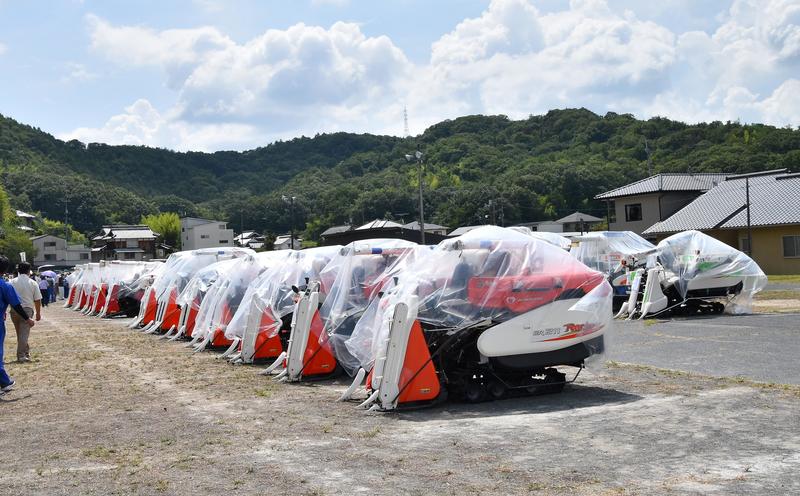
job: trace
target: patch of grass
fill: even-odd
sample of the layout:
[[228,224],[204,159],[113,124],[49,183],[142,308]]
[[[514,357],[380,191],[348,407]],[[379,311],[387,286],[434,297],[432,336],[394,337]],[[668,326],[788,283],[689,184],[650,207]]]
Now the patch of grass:
[[274,392],[270,389],[266,388],[259,388],[254,391],[254,392],[256,396],[262,397],[266,398],[271,396]]
[[787,300],[796,299],[800,300],[800,291],[788,290],[768,290],[766,291],[761,291],[755,295],[755,299],[760,301],[763,300]]
[[672,378],[702,378],[715,380],[725,385],[741,385],[767,391],[775,391],[787,393],[795,396],[800,397],[800,386],[795,385],[770,382],[767,383],[755,381],[741,376],[731,377],[726,377],[712,376],[701,374],[670,369],[666,369],[652,366],[612,361],[608,361],[605,365],[609,368],[622,368],[636,371],[653,373]]
[[659,320],[650,318],[651,319],[647,319],[643,320],[643,324],[649,327],[659,322],[657,321]]
[[366,438],[373,438],[377,436],[381,431],[380,427],[375,427],[371,429],[360,434],[361,437]]
[[782,283],[800,283],[800,274],[796,275],[769,275],[768,278],[769,282]]

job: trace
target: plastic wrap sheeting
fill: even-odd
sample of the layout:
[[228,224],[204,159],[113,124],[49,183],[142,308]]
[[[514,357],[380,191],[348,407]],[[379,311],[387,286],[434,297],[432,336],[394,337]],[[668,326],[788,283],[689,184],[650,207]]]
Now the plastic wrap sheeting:
[[[345,344],[350,353],[367,369],[371,368],[380,345],[386,340],[396,304],[402,302],[408,304],[412,313],[416,310],[417,318],[426,328],[457,331],[468,325],[484,321],[503,322],[560,300],[579,298],[574,309],[589,312],[585,324],[595,329],[609,328],[611,320],[611,289],[603,274],[587,267],[561,248],[509,229],[485,225],[459,237],[443,241],[429,252],[422,254],[400,274],[394,287],[384,287],[384,297],[372,301]],[[528,324],[535,329],[537,322],[533,321]]]
[[200,305],[193,334],[200,336],[205,336],[219,329],[225,331],[228,324],[238,308],[241,301],[251,282],[265,270],[285,260],[294,251],[290,250],[283,250],[279,251],[263,252],[231,260],[231,264],[223,271],[218,274],[216,280],[212,282]]
[[341,246],[328,246],[298,251],[283,251],[274,253],[287,253],[284,259],[278,261],[265,270],[250,284],[225,331],[227,339],[243,338],[249,322],[259,322],[258,333],[265,332],[271,337],[279,332],[283,318],[293,312],[296,294],[291,288],[305,289],[306,281],[318,281],[321,273],[331,260],[340,250]]
[[657,245],[658,262],[665,268],[666,283],[674,286],[682,298],[692,297],[691,292],[696,290],[700,295],[710,289],[741,286],[741,290],[726,307],[727,313],[749,313],[752,309],[753,296],[767,285],[767,277],[757,264],[746,254],[714,238],[697,231],[685,231],[666,238]]
[[589,267],[609,275],[613,274],[617,270],[622,260],[655,251],[655,245],[633,232],[629,231],[600,231],[598,232],[590,232],[574,239],[573,243],[578,243],[571,250],[571,254],[577,259]]
[[163,276],[156,281],[153,286],[157,299],[168,296],[172,289],[176,290],[179,295],[195,274],[203,268],[222,260],[229,258],[238,258],[256,254],[252,250],[245,248],[209,248],[173,253],[167,261]]
[[398,275],[412,261],[417,251],[430,251],[430,247],[423,247],[413,242],[394,239],[373,239],[353,242],[341,249],[322,272],[320,276],[322,288],[326,295],[320,310],[320,316],[324,324],[325,333],[320,339],[329,339],[339,364],[352,375],[359,365],[358,360],[353,357],[346,348],[345,342],[350,336],[356,323],[367,308],[370,302],[394,276]]
[[547,242],[565,250],[569,250],[571,246],[571,241],[567,238],[556,233],[541,231],[534,231],[527,227],[523,226],[514,226],[509,228],[510,229]]

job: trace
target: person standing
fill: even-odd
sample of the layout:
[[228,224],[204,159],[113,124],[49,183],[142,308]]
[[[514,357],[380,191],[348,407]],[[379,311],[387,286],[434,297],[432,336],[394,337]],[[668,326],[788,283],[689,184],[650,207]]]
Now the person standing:
[[55,281],[53,277],[47,276],[48,288],[48,299],[49,303],[55,303],[56,299],[56,286]]
[[[2,278],[0,281],[0,313],[4,314],[9,305],[19,315],[25,318],[29,326],[32,327],[36,324],[27,314],[20,304],[19,299],[13,287]],[[5,334],[5,318],[0,321],[0,392],[5,393],[12,390],[16,382],[10,378],[5,370],[3,357]],[[11,264],[5,256],[0,255],[0,273],[4,274],[9,271]]]
[[[20,301],[22,307],[28,315],[34,315],[34,307],[35,309],[35,321],[41,320],[41,304],[42,296],[38,284],[30,278],[30,271],[31,267],[29,263],[23,262],[18,264],[17,268],[18,276],[9,282],[16,292]],[[17,362],[30,362],[30,349],[29,345],[30,327],[25,319],[23,319],[15,313],[11,313],[11,319],[16,329],[17,337]]]
[[63,278],[63,297],[66,301],[68,299],[69,287],[69,282],[66,276],[64,277]]
[[42,305],[46,307],[49,303],[48,288],[48,283],[46,277],[39,275],[38,286],[40,288]]

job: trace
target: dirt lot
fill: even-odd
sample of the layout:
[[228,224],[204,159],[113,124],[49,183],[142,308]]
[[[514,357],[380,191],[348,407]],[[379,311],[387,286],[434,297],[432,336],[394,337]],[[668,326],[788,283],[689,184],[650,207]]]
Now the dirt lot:
[[[562,394],[473,405],[450,404],[438,408],[400,414],[368,414],[334,401],[343,384],[320,384],[312,386],[274,385],[251,367],[234,367],[215,359],[215,353],[193,355],[183,346],[124,329],[119,322],[102,321],[50,306],[33,336],[35,364],[6,365],[20,386],[0,399],[0,416],[3,422],[3,470],[0,474],[0,494],[297,494],[764,494],[800,494],[800,388],[702,376],[616,363],[586,373]],[[6,342],[7,354],[14,355],[13,330]]]

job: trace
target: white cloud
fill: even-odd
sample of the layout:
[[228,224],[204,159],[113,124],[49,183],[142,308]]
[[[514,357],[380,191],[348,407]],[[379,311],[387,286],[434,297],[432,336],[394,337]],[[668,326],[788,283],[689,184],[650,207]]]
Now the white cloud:
[[800,0],[732,0],[730,8],[720,13],[712,31],[677,32],[628,10],[611,10],[605,0],[571,0],[567,9],[543,14],[532,0],[493,0],[479,17],[464,20],[431,45],[430,61],[416,67],[387,36],[366,37],[358,24],[338,22],[327,28],[297,24],[284,30],[271,29],[241,44],[213,26],[157,31],[144,26],[118,26],[96,16],[88,16],[92,50],[125,68],[153,66],[162,69],[168,86],[175,91],[175,104],[159,111],[142,99],[98,128],[81,128],[69,134],[88,140],[150,144],[184,149],[247,148],[280,138],[341,130],[399,134],[402,129],[402,108],[408,106],[413,133],[440,120],[470,113],[502,113],[516,118],[561,107],[586,107],[597,112],[629,112],[641,117],[660,115],[689,121],[741,119],[782,125],[800,123],[798,92],[800,68]]
[[249,147],[258,140],[260,134],[256,128],[250,125],[225,123],[193,126],[176,119],[170,115],[162,115],[147,99],[141,99],[124,109],[123,113],[113,116],[101,128],[79,128],[58,137],[64,140],[76,139],[86,143],[99,142],[110,144],[150,145],[182,150],[191,150],[211,151],[233,147]]
[[5,44],[1,43],[0,44],[0,55],[2,55],[7,51],[7,47]]
[[61,78],[62,83],[83,82],[90,81],[95,79],[99,76],[90,70],[83,64],[72,62],[66,63],[67,74]]

